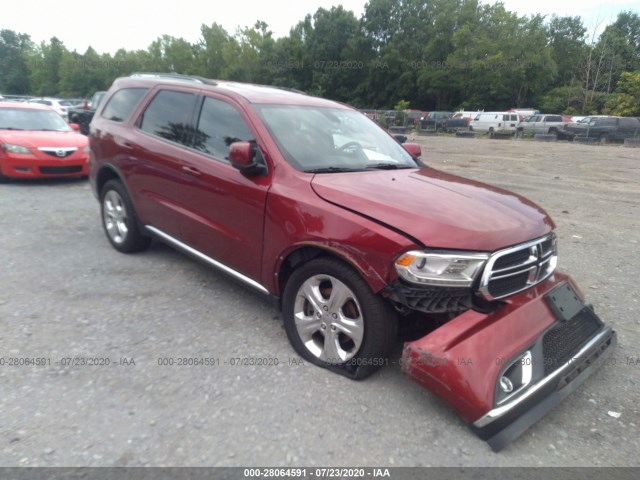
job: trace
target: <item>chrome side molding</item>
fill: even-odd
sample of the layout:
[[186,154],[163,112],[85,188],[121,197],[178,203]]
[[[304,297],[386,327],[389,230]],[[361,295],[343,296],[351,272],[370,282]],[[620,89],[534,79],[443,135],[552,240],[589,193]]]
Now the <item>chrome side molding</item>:
[[269,294],[268,290],[262,285],[254,280],[218,261],[208,256],[188,245],[158,229],[155,227],[149,225],[145,225],[144,228],[150,232],[178,249],[183,251],[228,274],[240,281],[265,294]]

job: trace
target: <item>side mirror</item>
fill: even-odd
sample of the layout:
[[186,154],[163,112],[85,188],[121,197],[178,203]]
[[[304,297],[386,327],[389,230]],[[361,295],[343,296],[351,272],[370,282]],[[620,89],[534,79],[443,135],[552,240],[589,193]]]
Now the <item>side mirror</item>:
[[420,158],[421,156],[421,149],[420,145],[413,143],[403,143],[402,146],[414,159]]
[[79,124],[75,123],[70,123],[69,125],[72,130],[76,132],[80,131],[80,127]]
[[252,143],[242,141],[232,143],[229,148],[228,158],[232,166],[245,174],[251,176],[266,174],[266,166],[257,160],[257,158],[262,158],[260,154],[256,152],[256,149]]

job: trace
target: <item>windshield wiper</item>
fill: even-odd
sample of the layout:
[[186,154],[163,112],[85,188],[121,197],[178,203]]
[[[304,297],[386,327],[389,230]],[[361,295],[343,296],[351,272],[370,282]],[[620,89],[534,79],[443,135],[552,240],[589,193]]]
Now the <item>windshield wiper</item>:
[[0,127],[0,130],[7,130],[18,131],[22,131],[25,130],[21,128],[7,127]]
[[304,172],[309,173],[331,173],[350,172],[363,171],[359,168],[339,167],[331,166],[329,167],[324,167],[313,169],[304,170]]
[[395,163],[377,163],[375,164],[371,164],[366,167],[368,169],[376,169],[387,170],[400,169],[415,168],[408,165],[399,164]]

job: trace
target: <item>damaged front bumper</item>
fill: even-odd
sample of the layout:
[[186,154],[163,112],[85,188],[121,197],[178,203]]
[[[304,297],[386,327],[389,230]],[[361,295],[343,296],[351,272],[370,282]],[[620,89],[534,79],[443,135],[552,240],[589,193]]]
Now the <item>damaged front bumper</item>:
[[570,277],[556,273],[539,285],[509,298],[495,312],[487,313],[468,310],[424,337],[405,344],[402,359],[403,371],[418,383],[431,390],[471,424],[471,428],[497,452],[531,426],[573,391],[607,360],[616,342],[615,332],[603,323],[584,302],[578,288]]

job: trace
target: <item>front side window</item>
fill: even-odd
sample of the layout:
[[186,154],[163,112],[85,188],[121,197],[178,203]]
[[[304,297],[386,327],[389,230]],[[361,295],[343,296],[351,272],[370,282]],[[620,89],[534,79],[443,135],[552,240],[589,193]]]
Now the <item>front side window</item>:
[[128,118],[132,111],[147,91],[147,88],[126,88],[116,92],[111,98],[105,108],[102,114],[102,117],[112,121],[123,122]]
[[228,159],[229,146],[234,142],[243,141],[253,142],[254,138],[244,120],[238,111],[228,103],[212,98],[206,97],[203,103],[192,147],[218,159]]
[[298,170],[319,173],[373,169],[416,168],[416,163],[400,144],[363,114],[355,110],[335,108],[276,105],[259,105],[254,107],[277,144],[281,153],[288,163]]
[[196,95],[190,93],[168,90],[162,90],[157,93],[148,106],[143,114],[140,126],[141,130],[153,135],[163,138],[167,140],[185,145],[188,145],[191,140],[193,130],[192,123],[192,117],[196,101]]

